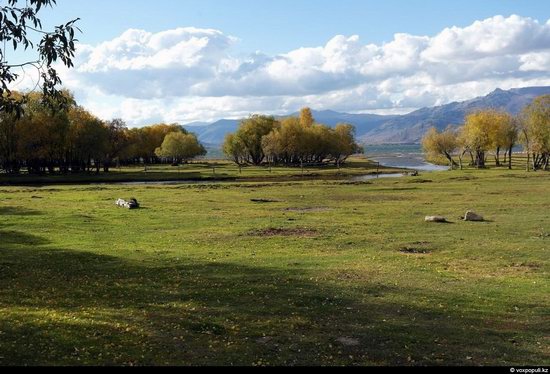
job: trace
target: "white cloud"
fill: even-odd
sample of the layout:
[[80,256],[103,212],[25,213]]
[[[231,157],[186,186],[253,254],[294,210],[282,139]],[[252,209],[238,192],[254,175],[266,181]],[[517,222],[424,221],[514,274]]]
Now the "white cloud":
[[315,108],[360,112],[369,111],[399,112],[406,108],[436,105],[486,94],[498,87],[505,89],[533,85],[550,85],[550,20],[545,23],[529,18],[513,15],[509,17],[497,16],[476,22],[466,27],[449,27],[434,36],[418,36],[399,33],[390,42],[379,45],[362,43],[359,36],[335,36],[323,46],[299,48],[280,55],[270,56],[258,52],[245,57],[232,55],[232,47],[239,39],[214,29],[180,28],[157,33],[131,29],[114,39],[95,46],[79,45],[76,67],[70,70],[61,69],[64,82],[87,107],[104,117],[121,116],[134,125],[160,120],[181,122],[243,116],[254,112],[281,113],[295,110],[307,104]]
[[539,21],[515,15],[506,18],[498,16],[475,22],[466,28],[451,27],[444,30],[430,41],[430,46],[421,54],[425,59],[439,61],[448,61],[452,59],[468,60],[490,56],[504,56],[510,54],[518,54],[541,49],[548,49],[550,45],[550,22],[540,26]]

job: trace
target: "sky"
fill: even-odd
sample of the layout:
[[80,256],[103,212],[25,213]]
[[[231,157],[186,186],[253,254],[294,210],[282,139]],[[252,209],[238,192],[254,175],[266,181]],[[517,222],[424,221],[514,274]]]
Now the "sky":
[[[495,90],[538,85],[550,85],[550,0],[466,0],[449,2],[426,0],[379,1],[359,0],[154,0],[58,0],[56,7],[42,14],[45,28],[79,17],[80,34],[75,69],[59,67],[64,85],[73,91],[79,103],[104,119],[120,117],[133,127],[161,121],[182,123],[244,117],[252,113],[285,114],[306,106],[321,110],[328,109],[347,112],[404,113],[418,108],[473,98]],[[32,74],[24,74],[16,88],[33,86]]]

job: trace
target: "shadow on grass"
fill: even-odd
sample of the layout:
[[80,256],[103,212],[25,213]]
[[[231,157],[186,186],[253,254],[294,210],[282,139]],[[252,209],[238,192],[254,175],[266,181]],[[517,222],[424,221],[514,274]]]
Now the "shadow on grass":
[[0,216],[4,215],[21,216],[36,216],[44,214],[40,211],[21,207],[3,206],[5,207],[0,207]]
[[436,308],[428,310],[392,302],[386,296],[407,290],[366,281],[359,291],[311,279],[298,267],[279,269],[224,263],[154,260],[152,253],[133,260],[88,252],[39,248],[48,241],[29,235],[9,234],[12,238],[0,245],[1,270],[0,286],[0,364],[143,364],[248,365],[256,363],[285,365],[382,364],[504,364],[508,361],[527,363],[533,354],[509,342],[513,334],[488,327],[480,317],[440,311]]

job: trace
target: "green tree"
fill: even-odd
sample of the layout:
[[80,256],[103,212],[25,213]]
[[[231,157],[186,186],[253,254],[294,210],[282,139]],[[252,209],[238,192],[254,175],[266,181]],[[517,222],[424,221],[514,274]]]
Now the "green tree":
[[111,166],[114,160],[120,157],[124,150],[128,145],[128,132],[126,124],[122,119],[114,119],[106,123],[108,138],[106,150],[103,159],[103,168],[104,172],[109,172]]
[[46,97],[38,93],[30,93],[25,100],[24,109],[25,114],[17,120],[16,130],[18,134],[18,151],[20,159],[27,167],[29,171],[39,173],[47,171],[53,173],[58,168],[65,172],[65,160],[67,135],[69,126],[68,112],[70,108],[66,104],[75,105],[71,94],[66,91],[62,91],[63,99],[59,101],[53,97]]
[[[18,173],[21,167],[21,163],[17,153],[18,141],[18,133],[16,130],[18,117],[16,113],[7,111],[0,111],[0,169],[7,173]],[[18,92],[11,92],[12,100],[16,100],[20,101],[24,98]]]
[[185,164],[189,160],[198,156],[206,155],[206,150],[198,141],[196,135],[192,134],[185,134],[181,132],[170,132],[165,138],[160,148],[157,148],[156,153],[158,157],[171,158],[176,165],[183,161]]
[[92,164],[92,160],[95,161],[96,172],[99,172],[100,164],[99,162],[108,150],[109,134],[108,129],[105,123],[81,107],[75,107],[69,113],[69,121],[70,125],[68,137],[67,152],[67,157],[70,161],[70,168],[72,172],[90,171]]
[[[262,147],[262,138],[270,133],[277,125],[277,121],[272,116],[254,115],[241,121],[239,128],[233,137],[226,137],[223,148],[229,156],[235,159],[234,155],[239,155],[239,160],[246,159],[245,161],[255,165],[259,165],[264,161],[265,157]],[[244,148],[245,157],[241,157],[241,148]]]
[[223,151],[225,155],[239,166],[246,164],[248,161],[248,153],[245,145],[241,138],[235,134],[227,134],[224,140],[223,147]]

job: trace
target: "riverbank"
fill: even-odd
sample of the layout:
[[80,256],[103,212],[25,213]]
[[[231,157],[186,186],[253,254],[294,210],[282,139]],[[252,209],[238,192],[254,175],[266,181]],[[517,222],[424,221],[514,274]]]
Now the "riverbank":
[[407,172],[402,168],[381,166],[376,162],[367,159],[361,156],[356,156],[351,158],[339,168],[333,165],[309,167],[287,167],[247,166],[240,168],[227,160],[213,160],[202,162],[195,162],[177,167],[173,167],[164,165],[143,167],[121,168],[112,168],[109,173],[100,172],[99,174],[33,175],[0,175],[0,185],[10,186],[21,185],[61,185],[130,183],[184,183],[260,181],[284,181],[334,179],[347,179],[360,175],[398,173]]

